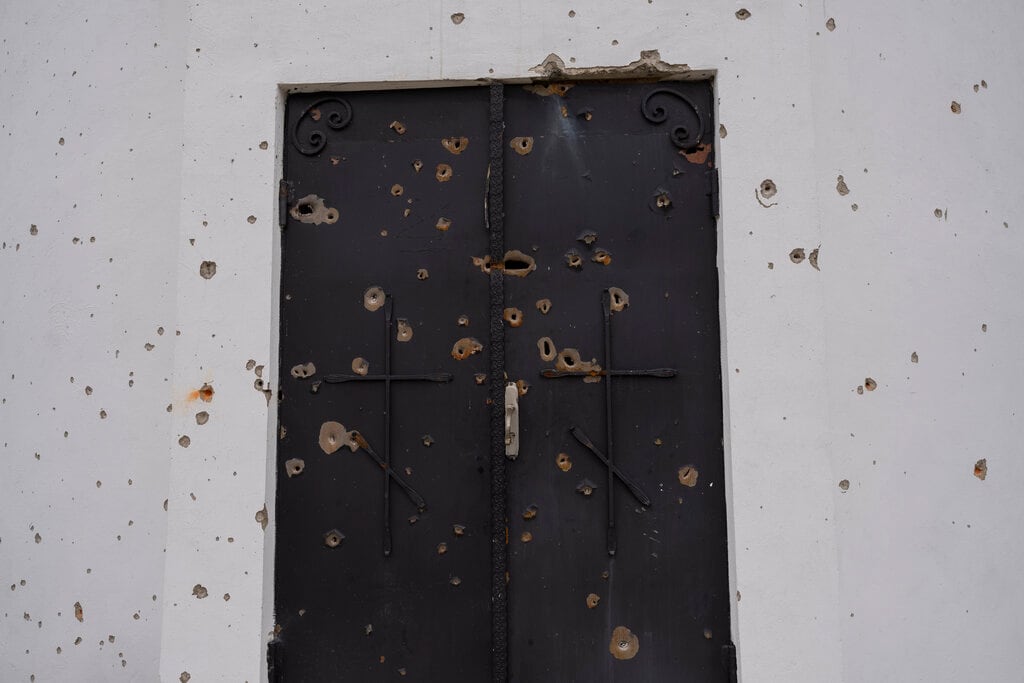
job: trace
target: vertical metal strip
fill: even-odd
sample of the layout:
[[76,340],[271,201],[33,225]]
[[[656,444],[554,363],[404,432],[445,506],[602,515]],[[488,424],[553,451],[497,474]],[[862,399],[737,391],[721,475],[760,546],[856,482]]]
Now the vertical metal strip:
[[[496,683],[505,683],[508,679],[507,549],[507,461],[505,457],[504,424],[505,361],[504,354],[504,323],[502,317],[504,305],[504,273],[499,266],[490,271],[490,313],[489,320],[490,340],[491,460],[491,487],[492,641],[492,680]],[[490,92],[489,156],[486,217],[489,228],[489,251],[493,263],[501,263],[504,254],[503,194],[504,115],[504,96],[502,84],[491,84]]]

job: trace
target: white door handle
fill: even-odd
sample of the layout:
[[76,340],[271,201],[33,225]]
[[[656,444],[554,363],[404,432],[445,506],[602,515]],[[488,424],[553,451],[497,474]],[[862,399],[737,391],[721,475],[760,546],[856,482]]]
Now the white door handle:
[[518,389],[516,384],[511,382],[506,385],[505,394],[505,454],[510,459],[515,459],[519,452],[519,425],[518,402]]

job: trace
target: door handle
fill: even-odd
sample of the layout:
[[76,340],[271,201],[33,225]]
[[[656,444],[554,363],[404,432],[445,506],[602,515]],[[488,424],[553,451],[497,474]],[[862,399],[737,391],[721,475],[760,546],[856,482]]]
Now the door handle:
[[510,459],[514,460],[517,456],[519,452],[519,422],[518,399],[518,389],[516,384],[511,382],[506,385],[504,402],[505,408],[505,455]]

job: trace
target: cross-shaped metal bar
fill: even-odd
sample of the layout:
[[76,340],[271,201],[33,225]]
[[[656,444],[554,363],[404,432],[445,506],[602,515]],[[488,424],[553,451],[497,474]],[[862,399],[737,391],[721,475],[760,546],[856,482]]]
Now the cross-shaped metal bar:
[[610,556],[616,555],[617,546],[614,499],[614,486],[616,477],[621,480],[642,505],[648,506],[651,501],[636,484],[632,481],[615,465],[613,443],[612,376],[671,378],[678,374],[674,368],[634,369],[612,369],[611,332],[611,294],[606,288],[601,295],[603,319],[604,365],[602,369],[582,372],[547,370],[542,371],[542,376],[549,378],[591,376],[603,377],[605,386],[605,410],[606,444],[605,453],[601,453],[584,433],[577,427],[570,428],[572,435],[607,466],[607,551]]
[[392,479],[404,483],[392,472],[391,453],[391,383],[398,381],[427,381],[444,383],[453,380],[450,373],[391,374],[392,343],[394,335],[393,298],[386,294],[384,306],[386,326],[384,373],[379,375],[339,374],[329,374],[324,377],[324,382],[333,384],[357,381],[382,381],[384,385],[384,451],[383,459],[371,450],[363,438],[359,445],[376,459],[385,472],[383,492],[384,519],[383,540],[383,552],[385,557],[390,556],[392,551],[390,488]]

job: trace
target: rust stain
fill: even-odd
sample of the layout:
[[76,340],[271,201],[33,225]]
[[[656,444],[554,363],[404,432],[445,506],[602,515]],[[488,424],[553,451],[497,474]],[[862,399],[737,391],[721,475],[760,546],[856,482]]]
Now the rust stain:
[[979,459],[975,464],[973,473],[977,478],[981,480],[985,480],[987,476],[987,459]]
[[510,147],[518,154],[522,156],[530,154],[534,145],[534,137],[524,136],[513,137],[510,143]]
[[684,150],[680,150],[679,154],[683,156],[691,163],[700,165],[706,163],[707,160],[713,148],[712,144],[699,144],[693,151],[687,152]]

